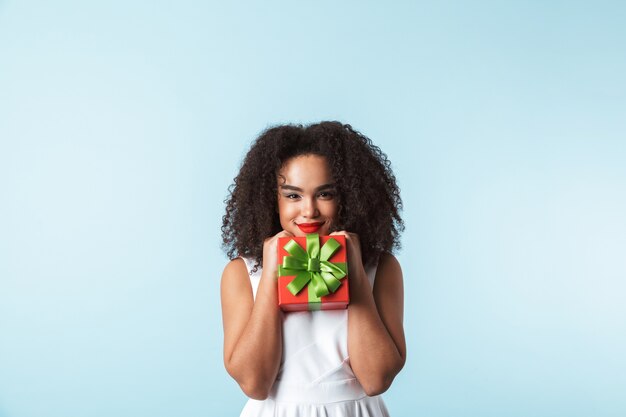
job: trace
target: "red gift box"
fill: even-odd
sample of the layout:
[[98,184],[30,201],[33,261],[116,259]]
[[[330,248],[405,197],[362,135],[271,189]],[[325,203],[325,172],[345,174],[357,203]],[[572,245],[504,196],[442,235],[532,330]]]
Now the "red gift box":
[[283,237],[278,239],[278,262],[279,266],[278,289],[279,306],[285,311],[299,311],[345,309],[349,302],[349,291],[347,271],[347,252],[345,236],[340,235],[332,236],[319,236],[315,234],[311,234],[304,237]]

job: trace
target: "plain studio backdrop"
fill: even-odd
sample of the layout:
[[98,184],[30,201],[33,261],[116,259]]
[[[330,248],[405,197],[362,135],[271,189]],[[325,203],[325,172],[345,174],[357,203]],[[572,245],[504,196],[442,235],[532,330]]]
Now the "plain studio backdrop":
[[392,416],[618,416],[626,415],[626,50],[626,7],[622,1],[439,1],[435,2],[311,1],[218,2],[80,1],[4,1],[0,1],[0,417],[237,416],[246,398],[223,368],[219,280],[227,259],[220,249],[220,227],[227,190],[252,139],[270,125],[288,122],[305,123],[328,119],[349,123],[369,137],[389,155],[403,193],[406,230],[398,256],[404,268],[408,361],[385,397]]

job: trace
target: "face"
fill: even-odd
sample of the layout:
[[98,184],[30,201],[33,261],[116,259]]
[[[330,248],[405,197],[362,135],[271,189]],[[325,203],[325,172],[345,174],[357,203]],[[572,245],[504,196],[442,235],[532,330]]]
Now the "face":
[[296,236],[304,236],[309,233],[317,233],[321,235],[329,234],[337,213],[338,205],[336,191],[326,159],[317,155],[303,155],[289,159],[284,165],[277,176],[278,186],[278,210],[281,225],[283,229],[292,233]]

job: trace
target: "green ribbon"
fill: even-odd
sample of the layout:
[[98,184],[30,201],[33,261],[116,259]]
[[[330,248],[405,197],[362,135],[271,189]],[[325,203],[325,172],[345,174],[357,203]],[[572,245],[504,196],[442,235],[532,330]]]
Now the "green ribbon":
[[336,291],[341,284],[340,280],[347,275],[347,263],[332,263],[327,260],[342,246],[337,240],[330,238],[320,249],[319,234],[307,234],[306,239],[306,251],[292,239],[283,248],[292,256],[285,256],[282,263],[279,267],[279,276],[296,276],[286,287],[295,297],[305,286],[310,285],[309,294],[309,302],[321,302],[320,298]]

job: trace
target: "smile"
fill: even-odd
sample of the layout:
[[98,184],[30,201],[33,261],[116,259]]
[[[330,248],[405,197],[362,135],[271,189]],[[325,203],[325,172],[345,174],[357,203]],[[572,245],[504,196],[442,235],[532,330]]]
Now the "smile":
[[315,233],[323,224],[323,222],[317,222],[313,223],[305,223],[297,224],[298,228],[303,232],[308,234],[309,233]]

